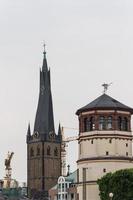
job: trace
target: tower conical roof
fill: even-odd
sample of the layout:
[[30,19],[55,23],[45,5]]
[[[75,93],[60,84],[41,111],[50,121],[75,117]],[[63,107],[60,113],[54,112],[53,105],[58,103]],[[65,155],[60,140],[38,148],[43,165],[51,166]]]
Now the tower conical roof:
[[128,111],[132,113],[133,113],[133,109],[132,108],[127,106],[113,98],[106,94],[102,94],[101,96],[97,98],[93,101],[85,106],[79,109],[76,113],[77,115],[84,111],[95,110],[100,109],[107,110],[105,109],[110,109],[119,110]]
[[44,51],[43,65],[41,70],[40,71],[40,91],[38,104],[35,121],[34,128],[34,132],[38,132],[41,134],[48,134],[51,132],[55,132],[54,125],[53,105],[52,101],[52,97],[50,83],[50,70],[48,70],[47,62],[46,57],[46,52]]

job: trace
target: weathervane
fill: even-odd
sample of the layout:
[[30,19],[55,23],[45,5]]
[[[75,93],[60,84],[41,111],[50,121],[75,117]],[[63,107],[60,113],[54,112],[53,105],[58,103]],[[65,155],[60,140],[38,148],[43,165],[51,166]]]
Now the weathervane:
[[103,93],[105,94],[107,92],[108,88],[112,83],[112,82],[108,84],[106,83],[105,83],[101,85],[105,88],[104,89]]

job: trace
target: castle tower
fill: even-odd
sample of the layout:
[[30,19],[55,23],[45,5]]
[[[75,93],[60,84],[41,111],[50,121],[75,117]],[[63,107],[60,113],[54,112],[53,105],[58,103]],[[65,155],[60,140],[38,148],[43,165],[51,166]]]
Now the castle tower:
[[104,94],[99,97],[84,107],[78,110],[76,114],[78,115],[79,121],[79,154],[77,163],[78,167],[78,187],[79,199],[88,200],[100,200],[98,187],[97,183],[97,179],[109,172],[113,172],[120,169],[131,168],[133,167],[132,146],[131,120],[131,116],[133,113],[133,109],[121,103],[104,93]]
[[43,65],[40,71],[40,88],[38,105],[35,120],[33,133],[31,133],[30,126],[28,126],[27,137],[27,175],[28,193],[29,197],[39,198],[39,196],[48,196],[48,190],[56,184],[59,176],[61,175],[61,135],[55,133],[54,122],[53,108],[52,99],[51,89],[50,72],[47,65],[46,52],[44,51]]

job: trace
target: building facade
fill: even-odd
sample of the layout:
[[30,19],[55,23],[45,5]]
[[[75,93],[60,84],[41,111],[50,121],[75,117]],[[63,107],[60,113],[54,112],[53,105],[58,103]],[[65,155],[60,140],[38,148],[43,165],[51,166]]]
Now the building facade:
[[58,178],[61,174],[61,137],[60,130],[57,135],[55,132],[54,123],[53,107],[52,100],[51,88],[50,71],[47,65],[46,53],[44,50],[44,56],[43,63],[42,67],[40,71],[40,88],[38,105],[35,120],[33,133],[32,131],[31,133],[30,124],[29,125],[27,133],[27,175],[28,197],[40,198],[42,196],[48,196],[48,190],[56,184]]
[[77,163],[78,169],[78,184],[77,191],[79,195],[79,199],[88,200],[100,200],[98,187],[97,180],[107,173],[110,172],[114,172],[120,169],[131,168],[133,167],[132,146],[131,118],[132,112],[133,114],[133,109],[119,102],[106,94],[104,94],[99,97],[84,107],[78,110],[76,114],[78,115],[79,121],[79,154]]
[[49,190],[49,194],[50,200],[80,200],[78,199],[77,188],[77,184],[76,186],[77,180],[77,171],[74,171],[74,172],[70,174],[66,177],[62,176],[59,177],[58,180],[57,184],[52,188]]

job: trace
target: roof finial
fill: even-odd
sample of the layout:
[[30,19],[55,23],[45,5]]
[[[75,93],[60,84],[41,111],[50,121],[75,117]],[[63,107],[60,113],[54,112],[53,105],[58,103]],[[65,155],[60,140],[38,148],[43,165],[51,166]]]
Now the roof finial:
[[104,88],[103,94],[104,93],[105,94],[107,92],[108,88],[112,83],[112,82],[108,84],[107,83],[103,83],[102,85]]
[[46,47],[45,49],[46,45],[45,43],[43,44],[44,50],[43,54],[44,54],[43,58],[43,62],[42,71],[44,72],[48,71],[47,63],[46,54]]
[[43,45],[44,47],[44,52],[43,52],[45,56],[46,52],[46,45],[45,41]]

